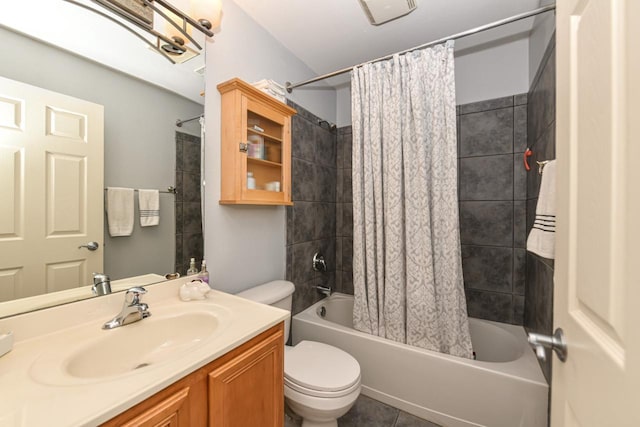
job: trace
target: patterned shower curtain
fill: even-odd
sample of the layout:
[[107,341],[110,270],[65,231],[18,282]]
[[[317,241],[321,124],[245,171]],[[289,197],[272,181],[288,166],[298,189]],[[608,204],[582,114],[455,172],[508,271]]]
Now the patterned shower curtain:
[[463,282],[459,229],[457,185],[457,153],[453,41],[442,45],[395,56],[389,60],[356,67],[352,72],[353,169],[354,263],[354,326],[358,330],[407,344],[471,359],[472,352]]

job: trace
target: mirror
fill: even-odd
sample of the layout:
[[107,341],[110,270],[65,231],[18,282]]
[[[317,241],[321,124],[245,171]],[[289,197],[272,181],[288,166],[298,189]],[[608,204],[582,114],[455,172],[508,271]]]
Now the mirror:
[[[61,0],[38,0],[31,2],[11,2],[0,17],[0,33],[5,43],[5,60],[0,62],[0,76],[43,89],[104,106],[104,186],[89,195],[100,202],[104,199],[104,187],[121,187],[159,190],[160,220],[157,226],[141,227],[137,192],[134,200],[135,212],[133,233],[126,237],[110,237],[104,209],[96,210],[105,224],[96,235],[86,234],[86,242],[95,241],[99,243],[103,261],[102,272],[111,276],[113,290],[164,280],[164,275],[177,271],[184,274],[190,256],[202,258],[202,233],[200,224],[200,125],[197,118],[177,128],[176,121],[203,115],[203,75],[204,53],[183,64],[173,65],[113,23]],[[0,265],[0,317],[92,296],[90,278],[92,271],[79,261],[37,266],[43,271],[44,283],[31,283],[26,288],[20,280],[19,261],[16,266]],[[0,117],[0,160],[4,166],[14,161],[6,158],[8,142]],[[57,179],[76,172],[71,162],[60,162]],[[24,249],[16,256],[28,260],[42,249],[38,246]],[[27,212],[23,214],[43,222],[52,223],[46,212]],[[15,189],[0,185],[4,201],[15,200]],[[65,110],[57,122],[63,131],[78,130],[66,122]],[[0,225],[0,245],[15,238]],[[35,193],[23,185],[22,197],[28,198]],[[42,166],[49,173],[57,165],[53,162]],[[92,211],[90,207],[77,214],[81,219]],[[177,187],[177,195],[167,191],[169,187]],[[26,166],[20,173],[30,173]],[[74,249],[80,253],[88,249]]]

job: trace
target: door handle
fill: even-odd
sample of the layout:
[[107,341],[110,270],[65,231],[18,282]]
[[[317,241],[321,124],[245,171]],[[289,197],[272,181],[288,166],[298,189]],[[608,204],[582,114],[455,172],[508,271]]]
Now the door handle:
[[99,247],[99,246],[98,242],[92,241],[84,245],[80,245],[78,248],[78,249],[82,248],[86,248],[90,251],[94,251],[98,249]]
[[561,362],[565,362],[567,357],[567,347],[562,328],[557,328],[552,336],[534,333],[528,333],[528,342],[534,350],[538,359],[545,361],[546,359],[546,352],[545,348],[549,348],[554,351]]

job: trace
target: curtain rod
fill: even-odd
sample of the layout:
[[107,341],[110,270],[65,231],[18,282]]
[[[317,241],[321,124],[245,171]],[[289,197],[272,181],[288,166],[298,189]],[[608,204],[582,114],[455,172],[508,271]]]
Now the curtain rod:
[[180,120],[181,119],[176,120],[176,126],[181,128],[184,123],[200,119],[200,118],[204,117],[204,114],[202,114],[191,118]]
[[326,74],[304,81],[293,84],[289,82],[285,82],[285,87],[288,93],[292,92],[294,88],[302,86],[346,73],[350,71],[354,68],[365,64],[377,62],[389,59],[398,54],[402,54],[439,44],[447,41],[461,38],[504,25],[538,15],[556,9],[555,3],[553,4],[507,18],[452,35],[395,53],[371,60],[362,63],[351,67],[345,68]]

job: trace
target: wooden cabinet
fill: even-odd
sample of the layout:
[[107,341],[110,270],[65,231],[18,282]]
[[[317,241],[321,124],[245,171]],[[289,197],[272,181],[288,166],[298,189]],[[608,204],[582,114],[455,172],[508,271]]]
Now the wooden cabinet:
[[[221,96],[221,204],[291,205],[291,116],[297,112],[290,107],[237,78],[223,83],[217,86]],[[255,181],[255,186],[250,182],[249,173]]]
[[137,426],[152,427],[247,427],[281,427],[284,422],[284,335],[283,324],[280,323],[223,356],[199,369],[104,424],[105,427]]

